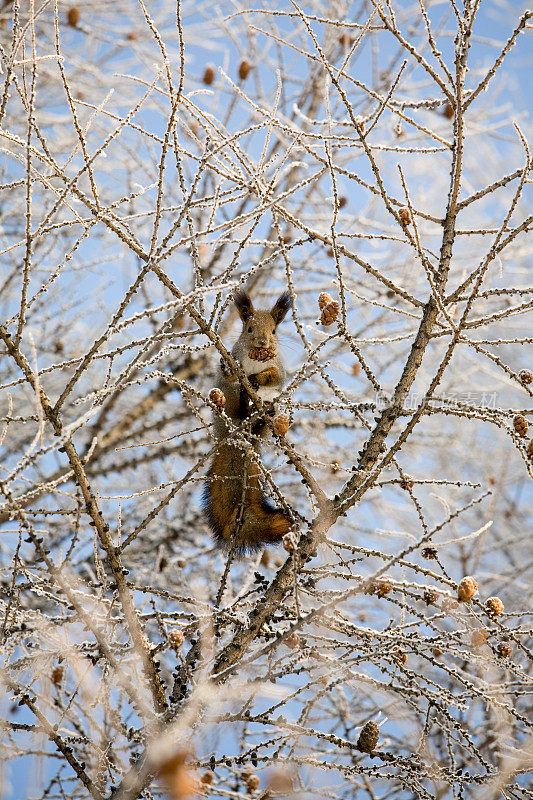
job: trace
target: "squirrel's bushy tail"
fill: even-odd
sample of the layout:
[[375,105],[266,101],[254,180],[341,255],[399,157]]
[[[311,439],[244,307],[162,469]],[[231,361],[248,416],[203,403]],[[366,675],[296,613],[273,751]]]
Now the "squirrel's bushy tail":
[[221,445],[214,457],[208,472],[203,496],[206,515],[213,534],[219,544],[228,549],[234,544],[237,551],[254,551],[268,543],[278,542],[290,530],[291,522],[287,514],[281,509],[274,506],[262,492],[260,480],[261,471],[255,460],[241,448],[230,443]]

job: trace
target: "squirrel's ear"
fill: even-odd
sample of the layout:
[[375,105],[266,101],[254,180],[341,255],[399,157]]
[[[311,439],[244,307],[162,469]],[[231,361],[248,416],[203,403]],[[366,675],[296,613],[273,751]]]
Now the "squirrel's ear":
[[291,305],[291,297],[289,291],[285,291],[280,296],[271,310],[270,313],[275,322],[276,326],[284,319]]
[[254,311],[251,299],[245,290],[238,290],[233,294],[233,299],[239,314],[242,321],[245,322],[252,316]]

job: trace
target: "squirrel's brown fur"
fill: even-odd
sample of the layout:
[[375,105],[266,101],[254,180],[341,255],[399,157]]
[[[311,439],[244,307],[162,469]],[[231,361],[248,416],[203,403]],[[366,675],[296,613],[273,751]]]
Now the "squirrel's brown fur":
[[[226,548],[234,547],[238,552],[256,550],[265,544],[279,541],[290,530],[291,522],[286,512],[272,504],[262,491],[259,449],[257,441],[247,447],[232,440],[227,423],[216,413],[214,420],[214,433],[220,444],[209,469],[204,490],[204,509],[213,534],[219,544]],[[232,350],[232,356],[242,367],[253,388],[265,403],[271,403],[282,388],[285,378],[285,371],[278,353],[279,345],[276,333],[277,326],[284,318],[290,306],[289,292],[282,293],[270,311],[255,310],[248,295],[242,291],[233,296],[243,324],[243,330]],[[224,394],[226,400],[224,411],[235,425],[239,425],[249,414],[250,400],[237,375],[232,373],[227,364],[221,364],[216,385]],[[250,353],[268,351],[273,355],[267,360],[257,361],[250,357]],[[266,426],[261,419],[251,429],[256,437],[262,435]]]

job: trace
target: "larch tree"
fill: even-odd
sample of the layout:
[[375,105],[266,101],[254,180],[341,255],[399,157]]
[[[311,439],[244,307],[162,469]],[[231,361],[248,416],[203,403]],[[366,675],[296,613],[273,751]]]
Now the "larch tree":
[[[6,798],[261,798],[481,799],[530,797],[533,762],[533,552],[531,544],[533,441],[527,426],[532,414],[531,156],[524,80],[532,12],[508,0],[338,0],[266,3],[119,0],[72,4],[51,0],[5,0],[0,13],[0,248],[0,549],[1,719],[0,792]],[[220,358],[238,369],[229,351],[238,333],[233,294],[244,287],[261,308],[288,289],[292,304],[279,336],[289,378],[276,404],[281,426],[270,417],[259,464],[266,492],[295,522],[281,545],[247,555],[219,549],[210,536],[201,499],[206,470],[217,447],[211,420],[225,411],[210,395]],[[230,436],[249,449],[262,408],[251,390],[251,412]]]

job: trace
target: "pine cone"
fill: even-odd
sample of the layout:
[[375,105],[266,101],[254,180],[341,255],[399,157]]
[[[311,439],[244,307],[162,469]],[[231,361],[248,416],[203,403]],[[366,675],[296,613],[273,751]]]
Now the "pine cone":
[[533,438],[529,443],[528,447],[527,448],[527,455],[530,460],[533,461]]
[[61,665],[56,665],[52,670],[50,677],[53,684],[57,686],[62,682],[64,675],[64,667]]
[[400,208],[398,212],[399,216],[401,222],[404,226],[409,224],[412,220],[411,219],[411,214],[409,209],[405,207],[401,208]]
[[342,46],[347,48],[351,48],[355,41],[354,37],[350,35],[347,33],[342,33],[339,37],[338,41]]
[[321,310],[330,303],[332,302],[332,299],[330,295],[326,292],[321,292],[318,298],[318,303],[319,307]]
[[363,728],[359,736],[356,747],[362,752],[371,753],[375,750],[378,743],[379,737],[379,729],[377,725],[374,721],[368,721]]
[[470,576],[465,576],[461,581],[458,586],[458,600],[462,602],[466,602],[472,599],[478,590],[478,586],[476,580]]
[[337,301],[332,301],[325,306],[322,310],[321,319],[321,323],[326,326],[331,325],[337,318],[339,309],[339,305]]
[[399,646],[395,646],[392,651],[392,656],[398,664],[403,665],[407,662],[407,655]]
[[191,768],[190,753],[185,750],[178,750],[174,754],[167,756],[164,760],[160,762],[157,772],[158,777],[165,785],[169,797],[175,800],[180,800],[188,797],[197,796],[200,783],[198,776]]
[[500,598],[496,597],[489,597],[486,602],[486,607],[487,613],[493,616],[497,616],[502,614],[504,610],[504,605]]
[[239,65],[238,73],[241,80],[245,80],[248,76],[251,70],[251,66],[249,62],[244,58]]
[[176,650],[180,648],[184,641],[184,635],[182,631],[178,629],[174,629],[169,632],[168,637],[168,641],[172,649]]
[[436,548],[432,547],[426,547],[422,549],[421,553],[423,557],[429,560],[434,559],[438,558],[437,557],[438,552]]
[[254,773],[252,773],[247,775],[246,780],[246,785],[249,793],[256,791],[259,787],[260,781],[259,777]]
[[211,85],[214,81],[216,75],[214,65],[208,64],[205,69],[203,77],[203,83],[207,85]]
[[77,27],[80,20],[81,14],[79,7],[73,6],[67,11],[67,21],[70,27]]
[[295,533],[291,531],[284,536],[282,541],[284,549],[288,552],[292,553],[296,551],[298,542]]
[[516,415],[513,420],[513,425],[515,430],[519,436],[523,437],[527,437],[528,427],[528,423],[526,419],[523,415]]
[[284,642],[287,646],[294,649],[300,646],[300,638],[297,632],[294,631],[286,637],[285,636]]
[[426,603],[426,605],[435,604],[439,597],[438,593],[434,590],[426,589],[424,592],[424,599]]
[[389,580],[385,579],[377,580],[376,592],[375,592],[378,597],[381,598],[385,597],[388,593],[392,591],[393,587]]
[[273,423],[273,428],[276,435],[281,436],[285,436],[289,428],[289,420],[288,416],[284,413],[280,413],[274,418]]
[[276,353],[273,348],[268,348],[254,347],[249,350],[249,358],[252,360],[263,362],[275,357]]
[[511,656],[512,652],[512,646],[507,642],[500,642],[497,647],[497,651],[499,656],[503,658],[507,658]]
[[529,370],[525,369],[520,371],[519,376],[521,382],[525,385],[527,385],[533,382],[533,373]]
[[453,118],[455,113],[452,104],[449,102],[447,102],[443,110],[443,116],[447,118],[447,119],[451,119]]
[[365,593],[372,595],[375,595],[381,598],[385,597],[393,588],[391,583],[387,576],[382,577],[384,578],[369,581],[366,588]]
[[212,388],[209,393],[209,399],[221,412],[226,404],[226,399],[224,393],[218,388]]

